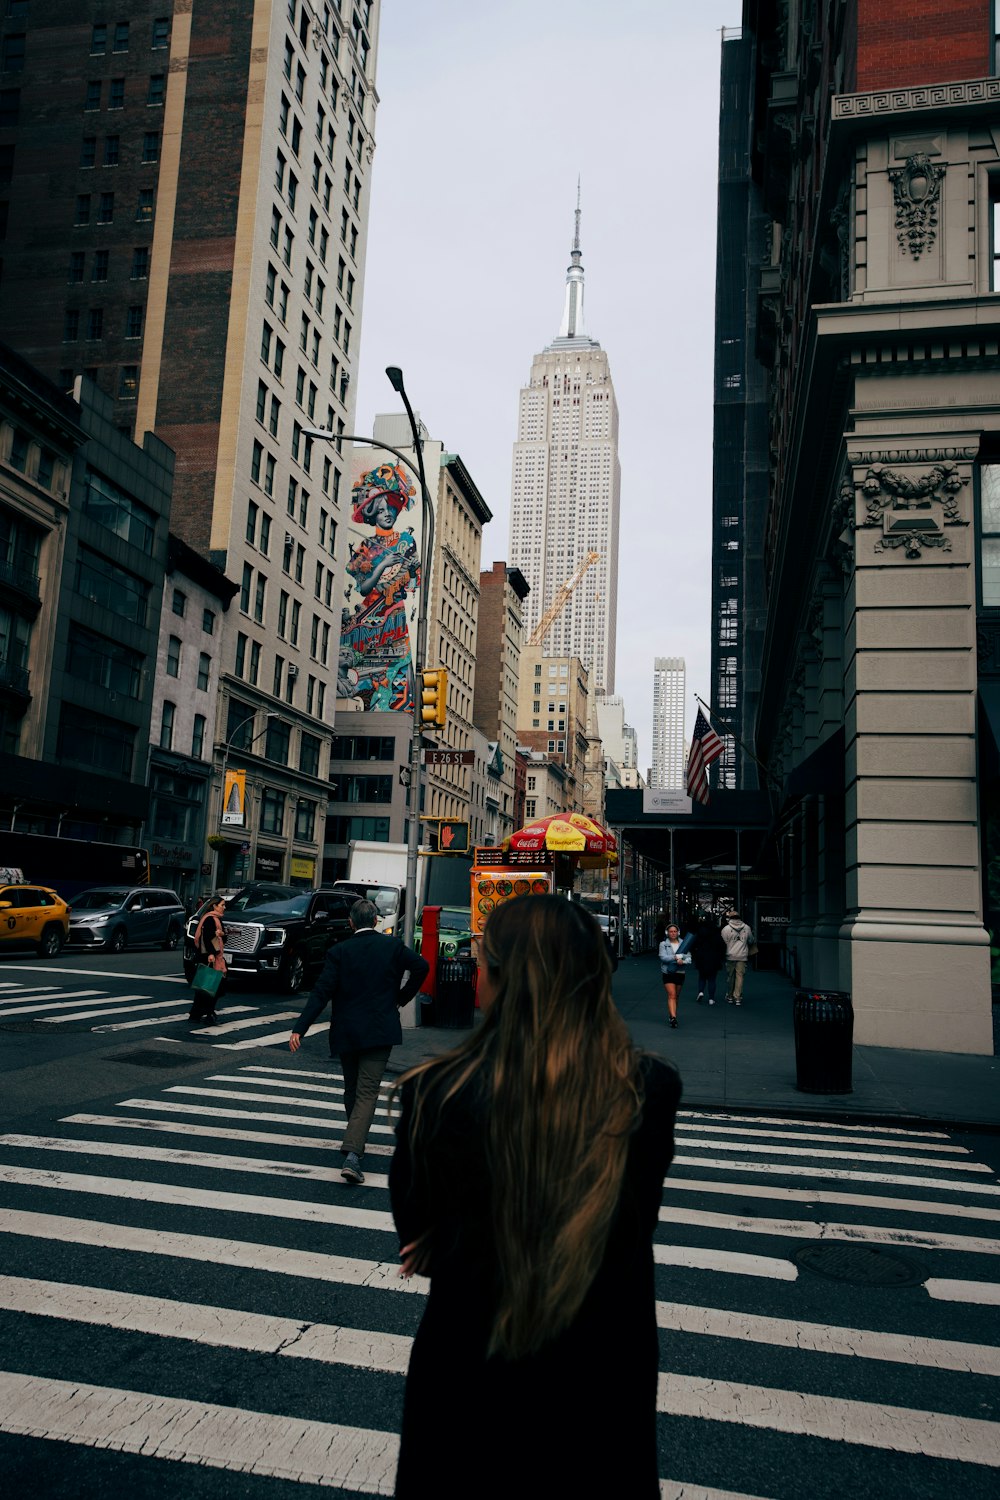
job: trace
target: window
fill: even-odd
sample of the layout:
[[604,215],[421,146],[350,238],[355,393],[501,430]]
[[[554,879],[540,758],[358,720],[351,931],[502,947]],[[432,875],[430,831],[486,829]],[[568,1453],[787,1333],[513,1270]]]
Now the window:
[[120,158],[120,137],[116,134],[105,137],[103,163],[105,167],[118,166]]
[[249,614],[253,573],[253,569],[250,564],[244,563],[243,568],[240,601],[240,608],[243,613]]
[[260,813],[260,826],[261,832],[279,835],[283,832],[284,815],[286,796],[283,791],[265,787],[262,794]]
[[235,659],[235,674],[240,677],[244,676],[246,660],[246,649],[248,638],[244,633],[240,632],[237,635]]
[[273,718],[268,723],[265,742],[265,754],[268,759],[284,765],[289,764],[290,725],[282,720]]
[[93,308],[88,310],[87,333],[88,340],[100,340],[103,335],[103,308]]
[[150,253],[149,247],[134,247],[131,268],[130,279],[137,280],[148,278]]
[[315,835],[316,803],[300,800],[296,809],[294,838],[298,840],[308,842],[314,841]]
[[76,196],[75,218],[74,223],[78,226],[87,225],[90,221],[91,198],[89,194],[85,194]]
[[211,664],[211,658],[209,654],[202,652],[199,656],[199,663],[197,679],[197,688],[201,691],[207,691],[209,687],[209,683]]
[[140,627],[145,626],[149,588],[148,584],[89,548],[81,547],[77,559],[74,584],[75,590],[80,596]]
[[259,484],[263,451],[262,445],[258,441],[254,441],[252,450],[251,475],[253,481]]
[[95,252],[92,268],[91,281],[96,282],[105,282],[108,278],[110,254],[108,250],[99,250]]
[[108,110],[123,109],[125,99],[125,78],[117,78],[110,81],[109,97]]
[[269,496],[273,496],[275,468],[275,459],[272,455],[268,454],[265,463],[265,473],[263,486],[265,493]]
[[211,635],[214,634],[214,630],[216,618],[215,613],[206,607],[203,611],[203,619],[202,626],[203,632]]
[[73,624],[67,646],[67,671],[76,679],[137,700],[141,695],[144,659],[142,655],[119,643]]
[[93,136],[83,137],[81,145],[80,167],[84,169],[93,168],[96,162],[96,148],[97,138]]
[[179,676],[181,646],[181,639],[172,635],[169,637],[166,664],[166,674],[175,678]]
[[144,132],[141,162],[145,164],[155,163],[159,160],[160,152],[160,133],[156,131]]
[[0,66],[3,72],[12,73],[21,73],[24,68],[26,37],[25,33],[12,33],[4,37],[0,49]]
[[202,715],[195,715],[193,727],[191,753],[194,758],[200,759],[203,753],[206,727],[206,718]]
[[149,555],[154,552],[156,514],[94,470],[88,470],[82,508],[83,513],[114,534]]
[[92,33],[90,51],[91,55],[103,55],[107,48],[107,24],[99,23],[92,26]]
[[175,705],[168,700],[164,700],[162,707],[161,725],[159,741],[159,748],[168,750],[172,749],[173,735],[175,716]]
[[263,623],[264,617],[267,581],[265,576],[258,572],[254,600],[254,619],[259,623]]
[[86,88],[84,110],[88,112],[98,111],[101,107],[102,89],[102,82],[98,80],[88,81]]
[[265,295],[265,299],[268,305],[273,308],[277,274],[273,266],[269,266],[266,274]]
[[126,365],[121,367],[118,388],[118,394],[120,399],[137,399],[138,385],[139,370],[137,365]]
[[126,20],[115,24],[114,33],[113,52],[124,52],[128,51],[129,41],[129,24]]
[[152,49],[166,48],[169,44],[170,26],[170,18],[158,18],[153,20],[151,45]]
[[[19,118],[20,90],[11,88],[0,89],[0,126],[16,126]],[[99,98],[98,104],[94,107],[99,108]]]
[[144,188],[139,190],[135,217],[137,222],[149,222],[153,219],[154,192],[153,188]]
[[1000,608],[1000,465],[984,464],[980,468],[981,582],[981,594],[983,607]]
[[166,87],[166,78],[164,74],[150,75],[146,102],[149,107],[161,106],[164,104]]
[[298,645],[301,606],[300,602],[296,600],[292,604],[291,622],[289,639],[292,645]]
[[256,417],[257,421],[263,423],[265,419],[266,411],[267,389],[265,382],[261,380],[258,383],[256,403]]
[[173,591],[172,602],[172,613],[182,618],[185,616],[187,597],[181,590],[175,588]]
[[85,256],[84,252],[73,252],[70,257],[69,273],[67,279],[71,284],[78,283],[82,283],[84,278]]
[[284,668],[284,658],[276,654],[274,666],[273,685],[272,690],[275,697],[280,697],[282,689],[282,684]]
[[125,336],[129,339],[137,339],[141,337],[143,324],[143,306],[134,304],[127,309],[126,320],[126,329]]
[[125,778],[131,777],[134,753],[135,730],[117,721],[107,719],[69,704],[63,704],[57,739],[57,752],[59,759]]
[[114,212],[114,192],[102,192],[100,195],[97,219],[100,224],[108,224],[113,222]]
[[248,679],[252,685],[256,685],[258,681],[261,651],[261,646],[259,642],[255,641],[251,643],[250,660]]

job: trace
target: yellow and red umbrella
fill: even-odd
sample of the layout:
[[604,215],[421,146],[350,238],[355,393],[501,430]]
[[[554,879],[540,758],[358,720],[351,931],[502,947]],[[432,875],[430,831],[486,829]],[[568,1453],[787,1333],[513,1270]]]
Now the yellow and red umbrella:
[[539,852],[546,850],[558,855],[569,855],[577,868],[602,868],[618,862],[617,843],[615,835],[584,814],[574,812],[552,815],[532,822],[511,834],[503,846],[512,851]]

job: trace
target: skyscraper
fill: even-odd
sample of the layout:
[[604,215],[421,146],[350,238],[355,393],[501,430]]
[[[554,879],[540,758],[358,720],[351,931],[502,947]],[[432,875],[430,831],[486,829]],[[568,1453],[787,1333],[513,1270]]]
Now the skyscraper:
[[218,877],[225,884],[256,874],[313,882],[323,844],[344,563],[345,461],[335,445],[311,441],[305,428],[351,431],[376,102],[374,76],[379,0],[347,6],[205,0],[183,6],[135,0],[116,21],[94,0],[68,7],[8,6],[0,25],[3,58],[15,61],[0,98],[0,230],[3,258],[0,315],[8,342],[64,389],[81,374],[113,398],[115,423],[128,434],[154,432],[177,453],[170,528],[241,586],[234,608],[221,619],[210,652],[221,671],[218,718],[211,726],[217,765],[246,768],[249,816],[219,850]]
[[659,789],[679,788],[685,786],[685,660],[681,658],[655,658],[654,663],[654,677],[652,786]]
[[547,654],[579,658],[590,673],[593,692],[613,692],[615,679],[620,473],[618,454],[618,414],[607,354],[584,331],[584,274],[580,244],[580,210],[578,201],[562,323],[557,338],[533,359],[529,383],[520,392],[517,436],[513,454],[510,559],[528,581],[526,631],[530,635],[589,552],[598,555],[555,618],[542,643]]

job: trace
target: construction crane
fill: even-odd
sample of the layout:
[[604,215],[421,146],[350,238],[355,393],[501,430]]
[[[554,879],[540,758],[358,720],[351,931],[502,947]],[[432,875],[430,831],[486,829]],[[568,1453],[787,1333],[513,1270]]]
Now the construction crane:
[[566,604],[571,594],[581,581],[587,571],[600,557],[599,553],[592,551],[587,553],[571,577],[559,588],[552,603],[542,616],[529,638],[528,645],[533,646],[541,645],[550,628]]

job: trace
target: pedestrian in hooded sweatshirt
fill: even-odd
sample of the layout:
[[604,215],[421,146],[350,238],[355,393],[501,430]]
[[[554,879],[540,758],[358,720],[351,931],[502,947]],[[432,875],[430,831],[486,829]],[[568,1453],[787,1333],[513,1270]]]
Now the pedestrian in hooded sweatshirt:
[[727,1002],[740,1007],[742,1001],[744,978],[751,950],[755,945],[755,939],[752,931],[735,910],[727,912],[727,924],[723,927],[721,935],[726,947],[727,989]]
[[710,1006],[716,1004],[716,988],[717,978],[726,961],[727,950],[715,918],[707,912],[699,922],[691,947],[692,962],[698,973],[698,1003],[705,999]]

